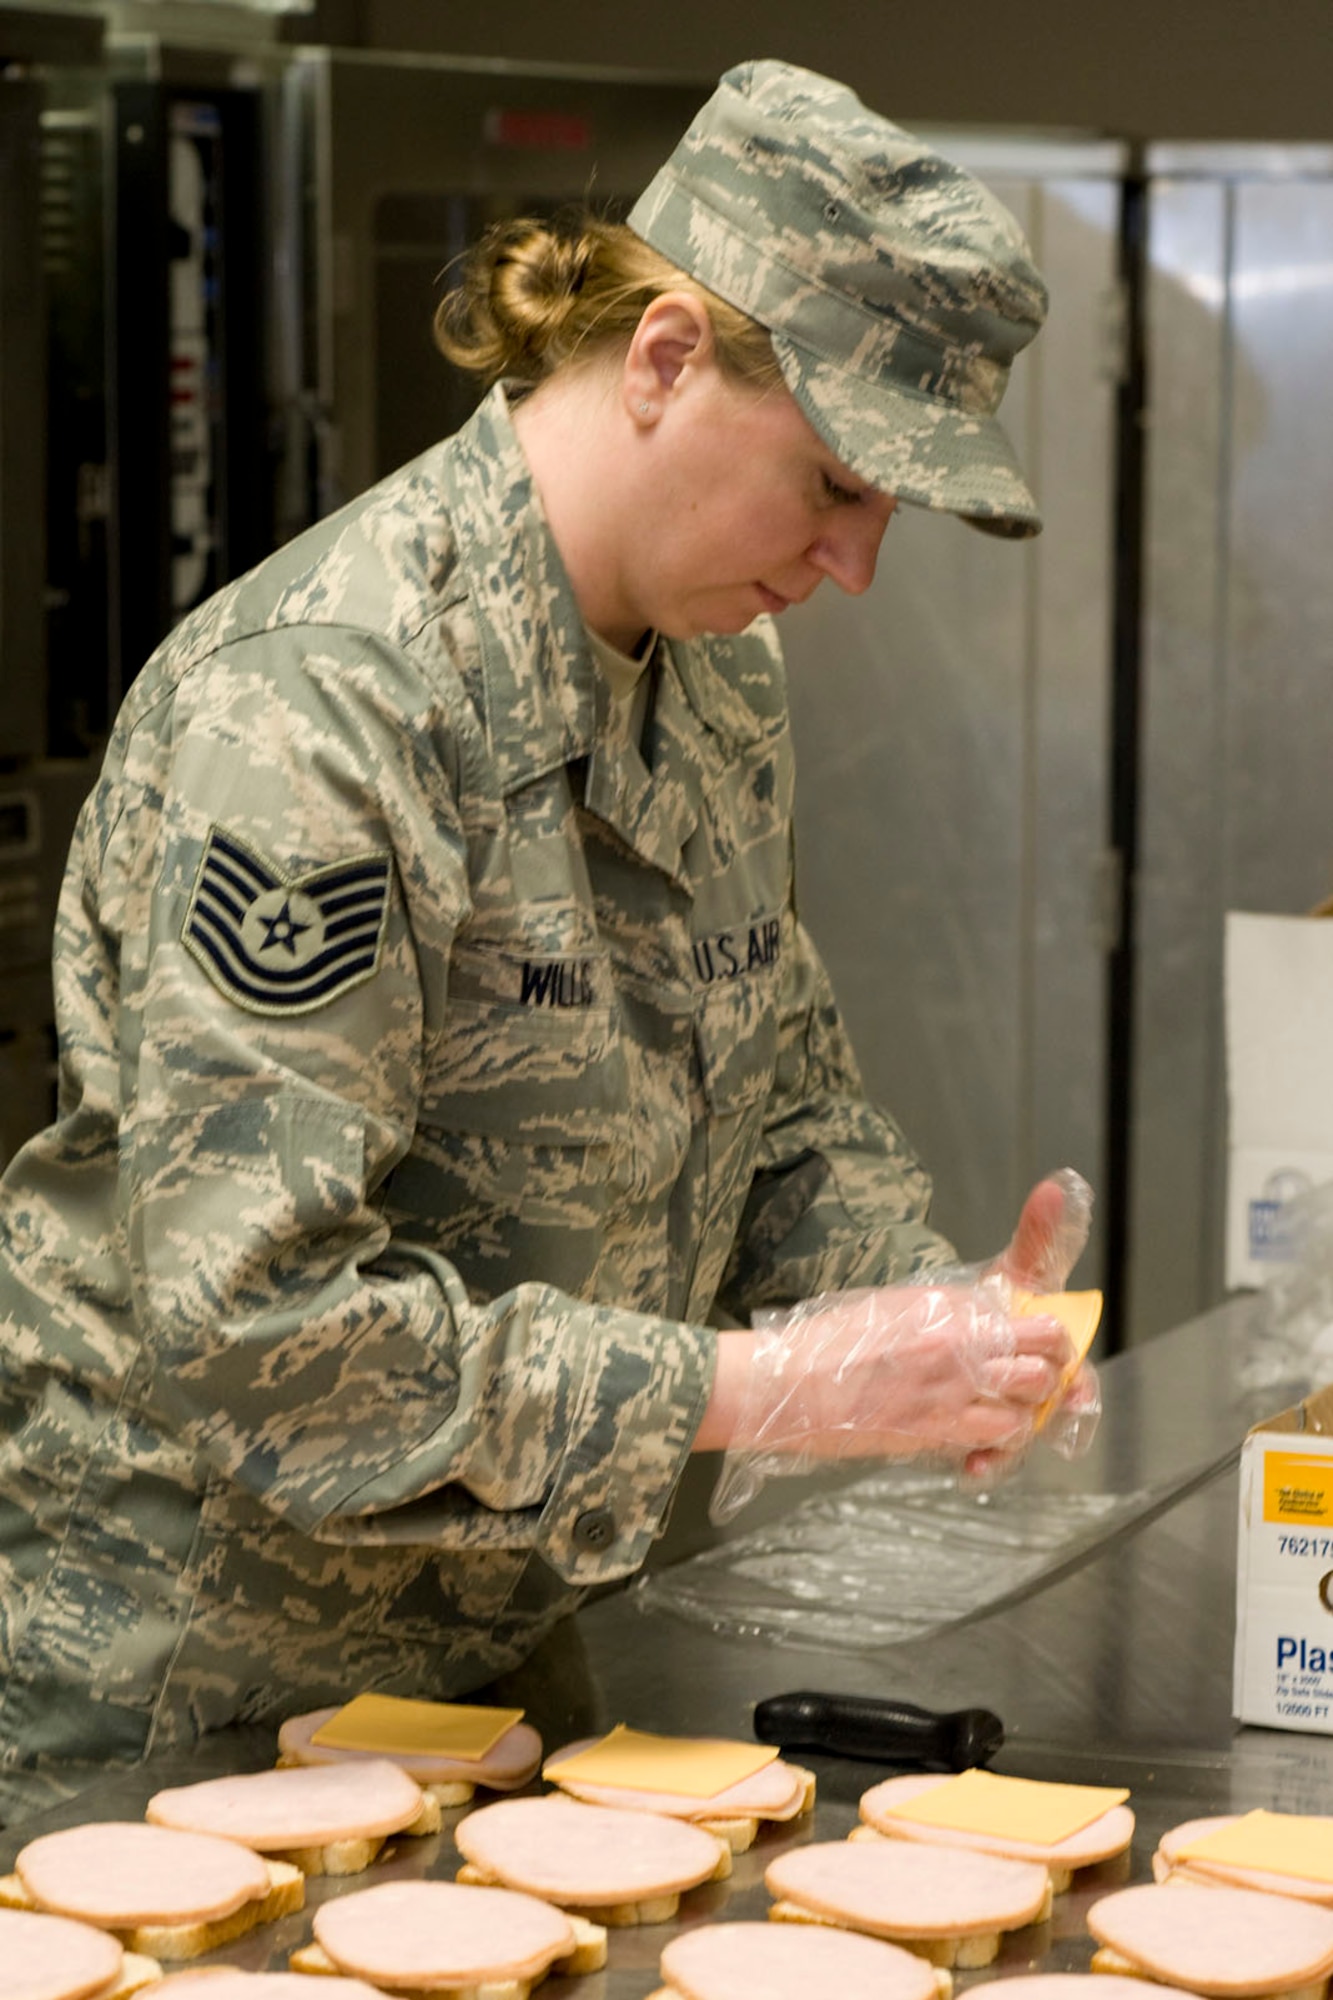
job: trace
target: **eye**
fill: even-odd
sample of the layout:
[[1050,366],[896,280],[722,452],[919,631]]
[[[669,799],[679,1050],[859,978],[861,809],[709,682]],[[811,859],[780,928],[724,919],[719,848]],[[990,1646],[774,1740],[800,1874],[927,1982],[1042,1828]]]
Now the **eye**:
[[823,497],[826,503],[835,506],[858,504],[862,496],[859,491],[851,489],[826,471],[821,474]]

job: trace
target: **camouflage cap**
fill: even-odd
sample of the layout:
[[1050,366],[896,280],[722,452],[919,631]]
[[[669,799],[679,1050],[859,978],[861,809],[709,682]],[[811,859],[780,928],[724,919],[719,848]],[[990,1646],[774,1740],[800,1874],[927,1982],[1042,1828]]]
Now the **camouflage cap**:
[[857,476],[904,501],[963,515],[980,527],[1009,537],[1035,534],[1042,522],[996,414],[1014,355],[1036,335],[1046,312],[1046,289],[1014,217],[969,173],[866,107],[849,88],[782,62],[762,59],[730,69],[628,216],[630,228],[664,256],[768,329],[786,382],[817,433]]

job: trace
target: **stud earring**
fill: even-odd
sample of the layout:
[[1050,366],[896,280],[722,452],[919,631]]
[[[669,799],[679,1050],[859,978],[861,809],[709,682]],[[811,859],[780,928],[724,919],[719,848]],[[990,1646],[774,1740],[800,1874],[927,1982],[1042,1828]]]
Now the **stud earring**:
[[638,412],[641,416],[646,417],[652,413],[652,405],[649,401],[645,400],[639,403],[638,408]]

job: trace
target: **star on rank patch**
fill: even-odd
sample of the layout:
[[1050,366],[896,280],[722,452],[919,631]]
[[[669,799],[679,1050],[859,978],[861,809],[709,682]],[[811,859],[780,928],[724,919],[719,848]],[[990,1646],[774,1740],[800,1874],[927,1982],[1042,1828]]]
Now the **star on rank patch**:
[[234,834],[214,825],[205,844],[182,934],[183,943],[217,988],[239,1006],[261,1014],[301,1013],[318,1009],[373,975],[379,964],[388,905],[391,861],[387,851],[365,854],[292,878]]

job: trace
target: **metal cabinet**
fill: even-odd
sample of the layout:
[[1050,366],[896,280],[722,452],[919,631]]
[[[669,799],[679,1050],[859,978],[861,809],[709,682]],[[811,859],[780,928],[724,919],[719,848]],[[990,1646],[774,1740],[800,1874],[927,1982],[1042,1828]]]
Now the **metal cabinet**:
[[[1008,1239],[1024,1192],[1044,1170],[1067,1162],[1100,1183],[1105,1139],[1108,737],[1110,705],[1115,403],[1120,361],[1117,261],[1122,154],[1114,147],[938,134],[935,141],[987,180],[1021,220],[1053,294],[1042,338],[1019,359],[1002,414],[1044,511],[1045,533],[1027,545],[1001,542],[948,517],[904,507],[890,525],[874,586],[854,601],[826,589],[783,622],[798,750],[799,881],[805,914],[829,966],[871,1093],[894,1111],[935,1174],[935,1219],[968,1258],[992,1254]],[[1100,1235],[1079,1272],[1086,1284],[1102,1279]]]
[[1333,153],[1328,148],[1156,147],[1149,150],[1146,315],[1151,394],[1147,460],[1140,762],[1140,833],[1128,1295],[1133,1326],[1151,1335],[1222,1296],[1227,1119],[1222,975],[1223,923],[1227,909],[1303,913],[1333,890],[1333,376]]
[[321,50],[298,51],[286,76],[284,118],[289,208],[286,360],[288,409],[296,418],[289,454],[288,510],[324,513],[459,425],[475,401],[469,387],[434,349],[430,323],[453,261],[494,221],[589,201],[608,213],[623,210],[665,157],[711,87],[711,79],[672,78],[610,69],[591,74],[557,67]]

